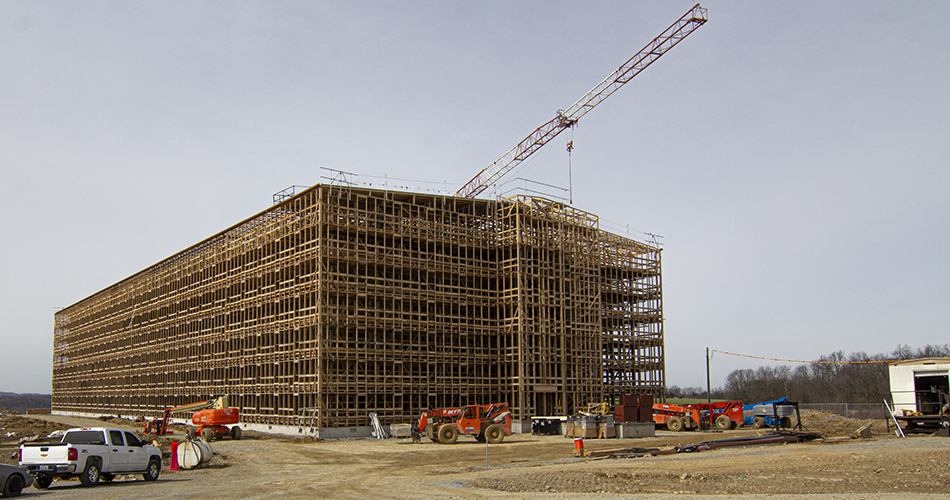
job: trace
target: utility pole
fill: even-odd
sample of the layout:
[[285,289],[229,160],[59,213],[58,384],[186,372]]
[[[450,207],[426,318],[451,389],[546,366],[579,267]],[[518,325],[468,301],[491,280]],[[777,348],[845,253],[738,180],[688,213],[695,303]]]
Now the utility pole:
[[707,386],[707,406],[710,410],[710,416],[709,414],[710,422],[710,427],[712,426],[713,418],[712,418],[711,395],[710,370],[710,352],[708,346],[706,349],[706,364]]

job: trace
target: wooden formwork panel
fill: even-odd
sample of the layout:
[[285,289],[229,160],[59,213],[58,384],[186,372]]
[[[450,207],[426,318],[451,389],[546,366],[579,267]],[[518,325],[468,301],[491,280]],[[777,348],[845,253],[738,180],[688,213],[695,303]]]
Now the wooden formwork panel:
[[602,319],[604,346],[604,376],[607,399],[619,404],[621,396],[625,394],[652,394],[661,400],[665,399],[665,362],[663,336],[661,262],[659,249],[642,243],[605,233],[602,237],[603,259],[600,269],[602,280]]
[[516,418],[570,411],[577,406],[623,393],[663,394],[662,297],[658,249],[599,231],[596,217],[556,202],[527,198],[487,201],[318,185],[57,313],[54,330],[53,410],[128,415],[156,415],[164,408],[226,394],[246,422],[295,426],[307,408],[318,408],[317,427],[366,425],[367,413],[376,412],[384,423],[407,422],[425,408],[509,400]]
[[535,199],[519,199],[499,207],[501,226],[515,229],[504,232],[499,239],[504,313],[503,338],[512,369],[509,378],[512,408],[517,417],[564,414],[571,412],[573,408],[603,398],[599,304],[600,295],[598,230],[594,219],[561,204]]

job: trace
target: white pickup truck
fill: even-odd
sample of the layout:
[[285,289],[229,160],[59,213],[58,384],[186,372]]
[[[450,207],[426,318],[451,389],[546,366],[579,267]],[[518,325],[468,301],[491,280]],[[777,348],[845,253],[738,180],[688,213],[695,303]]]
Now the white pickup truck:
[[77,428],[66,431],[59,443],[28,443],[21,445],[19,452],[19,464],[33,475],[35,487],[43,489],[50,485],[54,477],[67,478],[78,477],[83,486],[95,486],[100,480],[111,481],[117,474],[143,474],[145,481],[155,481],[161,472],[161,452],[158,448],[143,443],[131,431],[108,428]]

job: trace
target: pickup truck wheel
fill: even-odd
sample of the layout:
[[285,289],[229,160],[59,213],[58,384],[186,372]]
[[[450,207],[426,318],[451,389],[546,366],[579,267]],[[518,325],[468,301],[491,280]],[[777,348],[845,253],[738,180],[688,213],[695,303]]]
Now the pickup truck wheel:
[[18,475],[9,476],[3,489],[3,496],[8,497],[14,497],[19,496],[22,492],[24,483],[23,478]]
[[100,466],[94,462],[88,462],[83,472],[79,476],[80,481],[83,486],[90,487],[97,485],[100,479]]
[[52,476],[39,476],[34,478],[34,487],[38,489],[45,489],[49,487],[53,480]]
[[505,431],[501,426],[496,424],[492,424],[486,428],[485,432],[485,436],[488,443],[493,444],[499,444],[504,440],[505,436]]
[[143,476],[146,481],[153,481],[157,480],[160,474],[161,470],[161,463],[156,459],[151,459],[149,462],[148,467],[146,471]]
[[115,476],[114,474],[106,473],[102,473],[100,476],[101,481],[110,482],[114,480]]
[[457,441],[458,435],[458,429],[453,425],[444,425],[439,429],[438,434],[439,441],[444,444],[453,444]]
[[684,424],[683,420],[678,417],[670,417],[667,423],[667,428],[671,431],[678,432],[683,430]]

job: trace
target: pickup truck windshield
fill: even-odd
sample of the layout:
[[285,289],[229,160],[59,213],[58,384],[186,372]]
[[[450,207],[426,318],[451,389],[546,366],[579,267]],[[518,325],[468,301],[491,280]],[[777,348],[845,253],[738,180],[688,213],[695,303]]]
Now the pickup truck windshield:
[[73,444],[105,444],[104,436],[102,431],[74,431],[68,432],[64,435],[62,442]]

